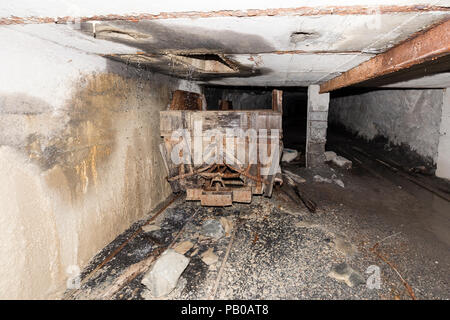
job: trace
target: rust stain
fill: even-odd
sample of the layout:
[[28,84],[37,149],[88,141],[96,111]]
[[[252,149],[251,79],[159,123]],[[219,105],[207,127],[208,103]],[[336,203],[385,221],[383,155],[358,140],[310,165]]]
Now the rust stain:
[[59,135],[45,141],[38,135],[31,135],[28,139],[25,149],[30,159],[38,163],[43,170],[48,172],[47,181],[51,181],[51,185],[59,188],[65,184],[70,191],[70,195],[66,197],[75,200],[87,193],[92,188],[96,193],[99,176],[99,168],[109,157],[114,149],[116,142],[114,122],[115,117],[126,111],[126,101],[130,101],[130,94],[136,86],[131,80],[117,75],[106,73],[108,74],[98,74],[87,77],[76,85],[72,98],[67,104],[67,114],[70,119],[64,131]]
[[78,21],[85,22],[90,20],[103,21],[121,20],[134,22],[138,22],[142,20],[155,20],[185,18],[202,18],[225,17],[249,17],[272,16],[309,16],[332,15],[372,15],[375,13],[382,14],[413,12],[428,12],[439,11],[446,12],[450,11],[450,7],[429,5],[404,5],[402,6],[394,5],[388,6],[339,6],[317,7],[280,8],[268,9],[250,9],[245,11],[239,10],[222,10],[206,12],[199,11],[177,12],[165,12],[157,14],[121,15],[112,14],[106,15],[96,15],[88,17],[72,17],[68,16],[55,18],[49,17],[36,17],[38,16],[22,17],[12,16],[0,19],[0,25],[28,24],[60,23],[62,24],[74,22],[76,18]]

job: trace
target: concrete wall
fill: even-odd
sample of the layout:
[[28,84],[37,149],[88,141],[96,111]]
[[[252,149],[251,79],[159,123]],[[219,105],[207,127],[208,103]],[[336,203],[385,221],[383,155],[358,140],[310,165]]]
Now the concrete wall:
[[0,50],[2,69],[0,77],[0,298],[58,298],[65,289],[68,268],[83,267],[100,250],[133,222],[142,217],[171,193],[165,178],[166,173],[157,147],[161,140],[159,133],[159,111],[165,109],[169,103],[172,89],[199,90],[195,84],[137,70],[75,48],[75,43],[65,46],[31,35],[34,26],[19,27],[0,28],[0,37],[9,43]]
[[443,95],[443,103],[441,120],[440,131],[440,136],[439,140],[437,161],[436,168],[436,176],[448,179],[450,180],[450,88],[445,88]]
[[423,157],[436,162],[438,151],[439,132],[443,97],[443,90],[439,89],[433,90],[383,90],[332,98],[330,102],[329,121],[341,124],[351,131],[369,140],[379,135],[388,138],[392,144],[406,144]]

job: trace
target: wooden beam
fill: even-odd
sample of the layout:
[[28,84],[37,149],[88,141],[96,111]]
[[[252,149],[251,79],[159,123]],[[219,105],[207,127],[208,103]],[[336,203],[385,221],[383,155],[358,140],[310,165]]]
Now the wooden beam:
[[345,72],[339,76],[324,83],[320,86],[320,93],[324,93],[352,85],[402,70],[446,55],[450,53],[450,19],[423,33],[394,47],[383,53],[377,55],[371,59]]

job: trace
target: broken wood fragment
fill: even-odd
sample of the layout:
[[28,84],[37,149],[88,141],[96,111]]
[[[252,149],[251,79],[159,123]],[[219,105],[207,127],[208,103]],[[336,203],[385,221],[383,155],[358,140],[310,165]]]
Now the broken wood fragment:
[[305,183],[306,181],[306,180],[298,175],[293,173],[293,172],[284,169],[282,170],[283,174],[287,175],[293,180],[297,183]]
[[[84,284],[95,274],[105,265],[115,257],[127,244],[139,234],[143,232],[142,227],[136,231],[125,241],[114,251],[108,256],[98,265],[88,275],[82,279],[81,284],[82,285]],[[144,223],[143,227],[151,223],[174,202],[182,195],[177,195],[173,197],[160,209],[148,220]],[[65,299],[73,298],[79,293],[81,289],[77,289],[69,293]]]
[[151,265],[159,255],[161,255],[165,248],[158,248],[147,258],[139,262],[132,265],[125,270],[107,289],[102,291],[97,297],[94,297],[94,299],[112,299],[115,294],[117,293],[129,283],[139,275],[146,271]]
[[305,206],[311,213],[314,213],[316,210],[317,206],[315,202],[307,198],[299,189],[297,185],[294,180],[287,175],[285,176],[287,181],[289,186],[293,189],[295,193]]

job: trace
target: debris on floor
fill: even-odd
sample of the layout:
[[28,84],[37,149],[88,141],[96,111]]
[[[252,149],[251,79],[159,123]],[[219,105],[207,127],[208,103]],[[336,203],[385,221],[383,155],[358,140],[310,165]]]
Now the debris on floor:
[[193,248],[194,244],[190,241],[184,241],[178,244],[173,248],[175,252],[180,253],[178,254],[183,254],[183,255],[187,252],[192,248]]
[[326,151],[325,154],[325,158],[327,162],[331,162],[337,166],[341,168],[347,169],[351,169],[352,167],[352,161],[349,160],[343,157],[336,154],[335,152],[331,151]]
[[210,265],[214,264],[218,262],[218,257],[214,252],[213,248],[209,248],[209,249],[202,254],[201,253],[201,258],[204,263],[208,265]]
[[[316,211],[317,205],[314,201],[310,199],[301,191],[300,190],[294,180],[288,176],[286,176],[288,185],[293,190],[296,195],[309,211],[313,213]],[[294,198],[285,188],[284,191],[293,202],[297,202]]]
[[284,169],[282,171],[284,175],[286,175],[297,183],[305,183],[306,181],[306,180],[298,175],[288,170]]
[[330,277],[342,282],[344,282],[350,287],[354,287],[363,284],[365,284],[365,280],[363,276],[352,268],[346,263],[345,262],[333,266],[333,267],[329,274],[328,274]]
[[289,163],[290,162],[297,158],[300,154],[297,150],[294,149],[284,148],[282,153],[282,157],[280,161]]
[[333,181],[331,179],[325,178],[319,175],[316,175],[313,177],[314,181],[314,182],[325,183],[332,183]]
[[336,236],[332,241],[336,249],[347,256],[353,256],[355,253],[356,255],[357,250],[353,244],[347,241],[343,238],[339,236]]
[[345,188],[345,185],[341,179],[334,178],[333,181],[333,182],[342,188]]
[[352,167],[352,161],[349,160],[341,156],[336,156],[332,161],[334,164],[341,168],[347,169],[351,169]]
[[334,175],[330,178],[325,178],[319,175],[315,175],[313,178],[314,182],[323,183],[334,183],[343,188],[345,188],[345,185],[342,180],[337,178],[337,176],[333,174]]
[[154,297],[162,297],[169,294],[177,285],[178,279],[189,263],[190,259],[181,254],[178,253],[171,249],[167,249],[154,264],[149,272],[143,278],[142,282],[150,291]]
[[209,219],[205,221],[204,220],[202,227],[202,233],[204,236],[213,238],[218,239],[224,236],[224,229],[219,221],[215,219]]
[[230,219],[225,217],[221,217],[220,219],[220,223],[221,223],[225,233],[225,236],[228,237],[231,235],[231,231],[233,227],[233,223]]
[[337,155],[334,151],[327,151],[324,153],[325,157],[325,161],[327,162],[331,161],[338,156]]
[[[411,266],[410,262],[419,257],[413,246],[409,247],[400,236],[390,237],[393,233],[378,217],[386,210],[391,213],[396,213],[397,208],[384,207],[374,214],[370,211],[377,203],[367,204],[366,193],[386,198],[386,194],[394,192],[401,196],[404,191],[378,182],[377,187],[383,192],[371,191],[371,185],[362,185],[360,176],[354,174],[359,168],[350,171],[327,167],[313,171],[299,168],[292,164],[285,164],[291,175],[284,173],[286,183],[275,188],[272,198],[256,197],[251,204],[234,204],[230,207],[203,207],[196,203],[186,203],[182,198],[164,211],[155,223],[161,229],[141,233],[130,241],[116,257],[107,263],[79,290],[84,293],[75,298],[92,297],[102,299],[208,299],[212,297],[219,299],[393,299],[410,299],[414,296],[404,289],[413,288],[417,297],[448,297],[443,276],[422,273],[422,265],[428,261],[421,258],[421,264]],[[141,227],[145,232],[144,222],[139,222],[104,249],[103,258],[95,259],[83,274],[89,274],[106,257]],[[363,285],[370,275],[367,271],[369,266],[375,266],[381,269],[382,280],[380,289],[371,289]],[[345,180],[353,192],[344,192],[320,183],[313,183],[315,175],[337,184],[336,180]],[[168,251],[180,257],[180,266],[170,263],[161,266]],[[157,276],[155,271],[173,273],[173,279],[167,280],[165,275]],[[292,174],[305,178],[306,182],[299,184],[291,178]],[[437,265],[434,258],[432,268],[442,269],[441,260]],[[383,242],[383,252],[373,244]],[[394,203],[398,198],[393,194],[389,203]],[[434,277],[438,283],[431,284]],[[408,203],[412,200],[405,198]]]
[[410,168],[408,171],[413,173],[417,173],[425,175],[432,175],[432,174],[429,169],[422,165],[423,166],[418,166]]
[[152,224],[148,225],[146,225],[142,227],[143,232],[151,232],[162,229],[160,227],[160,226]]

